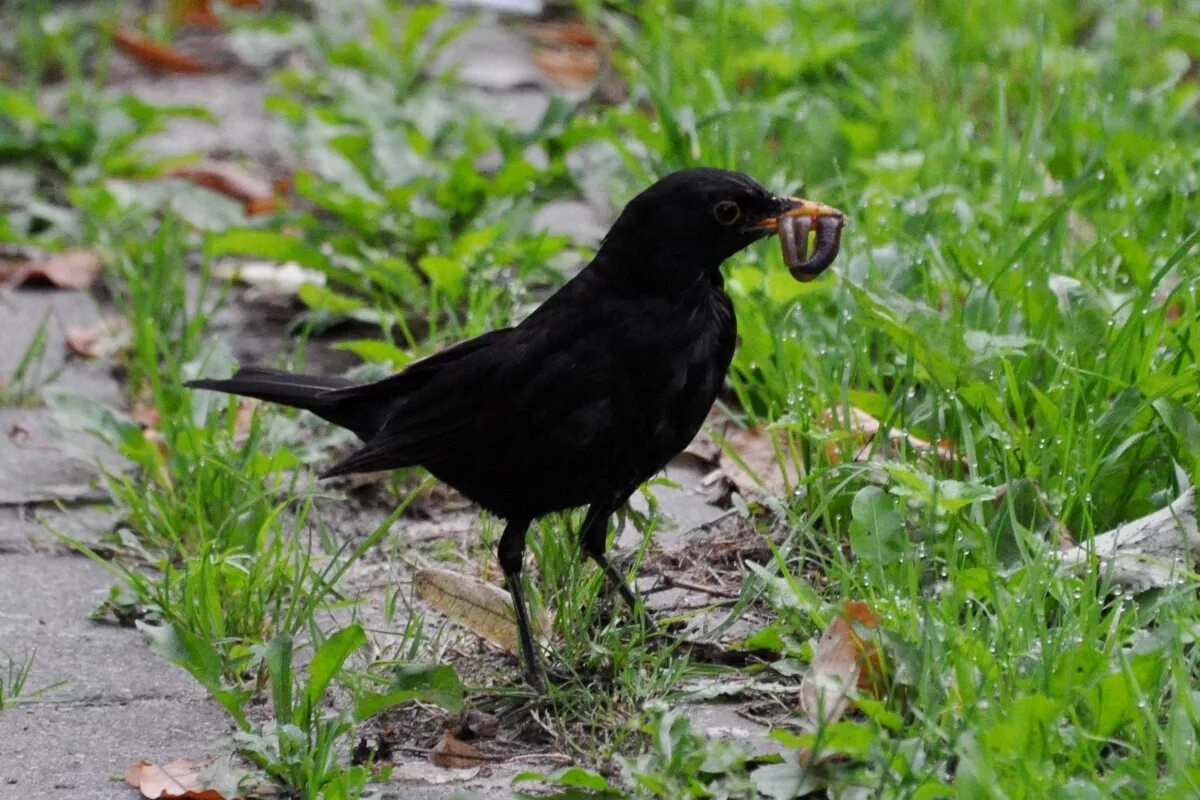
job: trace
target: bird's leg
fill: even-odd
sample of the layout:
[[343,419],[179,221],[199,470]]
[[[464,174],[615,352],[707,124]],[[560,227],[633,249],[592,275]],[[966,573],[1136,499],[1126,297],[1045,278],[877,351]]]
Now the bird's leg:
[[531,520],[525,519],[514,519],[507,522],[498,546],[498,559],[512,600],[520,638],[521,656],[526,681],[538,694],[545,694],[547,689],[541,661],[537,654],[521,580],[526,533]]
[[582,550],[600,566],[609,580],[632,610],[637,608],[637,597],[622,574],[613,566],[606,556],[607,538],[607,522],[613,510],[607,506],[594,503],[589,508],[580,530],[580,538]]

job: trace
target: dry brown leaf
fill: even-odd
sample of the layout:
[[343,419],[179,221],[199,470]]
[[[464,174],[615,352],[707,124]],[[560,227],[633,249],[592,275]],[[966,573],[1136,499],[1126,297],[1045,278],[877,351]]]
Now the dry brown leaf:
[[130,766],[125,776],[125,781],[139,790],[144,798],[174,800],[230,800],[219,791],[202,786],[200,771],[206,764],[187,759],[175,759],[161,766],[142,760]]
[[134,403],[130,411],[130,415],[131,419],[139,424],[144,429],[156,428],[161,419],[160,413],[158,408],[148,403],[138,401]]
[[[781,429],[772,432],[760,427],[735,431],[724,438],[725,448],[720,454],[718,468],[700,483],[708,491],[709,501],[718,505],[726,505],[730,494],[735,491],[744,496],[766,493],[779,497],[785,496],[789,487],[795,486],[799,478],[799,471],[788,445],[787,432]],[[784,465],[779,464],[776,446],[783,457]]]
[[141,63],[154,69],[185,74],[196,74],[206,72],[208,68],[194,59],[167,46],[158,43],[137,33],[127,30],[118,30],[114,35],[113,42],[124,52]]
[[74,328],[68,329],[65,340],[65,346],[69,353],[86,358],[98,358],[107,356],[124,348],[129,343],[130,326],[127,320],[121,317],[109,317],[98,322],[90,328],[82,329]]
[[499,732],[499,720],[495,715],[475,709],[468,709],[462,713],[459,734],[481,738],[494,738]]
[[[467,627],[478,635],[510,653],[516,653],[519,646],[515,619],[509,594],[505,590],[477,579],[447,570],[429,568],[420,570],[414,575],[414,585],[418,594],[450,619]],[[550,627],[544,616],[535,614],[531,622],[536,636]]]
[[552,45],[569,46],[588,49],[597,49],[602,43],[601,37],[584,23],[572,20],[534,24],[526,27],[530,34],[541,43],[545,45]]
[[1155,289],[1152,299],[1152,307],[1158,308],[1167,305],[1164,312],[1165,320],[1174,321],[1180,318],[1182,310],[1180,301],[1171,299],[1183,281],[1182,276],[1176,272],[1171,272],[1162,278]]
[[267,213],[276,209],[278,204],[274,186],[271,181],[254,175],[233,164],[212,160],[206,160],[201,163],[172,170],[168,174],[173,176],[186,178],[200,185],[242,202],[246,214],[250,216]]
[[466,769],[477,768],[487,760],[474,746],[455,737],[451,732],[447,731],[435,747],[430,751],[429,758],[434,765],[443,768]]
[[250,430],[252,425],[255,409],[260,405],[260,401],[253,398],[239,397],[234,424],[234,431],[238,436],[247,434]]
[[532,55],[532,62],[555,83],[564,88],[572,90],[581,90],[589,87],[599,71],[601,63],[600,55],[596,51],[577,49],[560,49],[538,48]]
[[[174,0],[171,5],[173,21],[182,25],[201,28],[220,29],[224,27],[220,17],[212,10],[210,0]],[[226,4],[234,7],[261,8],[263,0],[225,0]]]
[[607,49],[607,41],[579,21],[568,20],[559,22],[544,23],[528,26],[528,31],[543,45],[534,51],[532,60],[552,81],[565,88],[577,90],[587,88],[595,79],[602,65],[601,49]]
[[1091,245],[1096,241],[1097,235],[1095,226],[1085,217],[1075,210],[1070,210],[1067,215],[1067,228],[1075,237],[1085,244]]
[[846,601],[842,611],[827,627],[817,645],[811,665],[800,686],[800,706],[809,717],[832,723],[844,715],[850,704],[849,692],[853,689],[868,688],[873,678],[879,674],[879,653],[874,643],[862,639],[855,631],[854,622],[873,631],[878,625],[878,618],[864,602]]
[[75,249],[52,255],[41,261],[22,261],[0,264],[0,286],[18,286],[33,278],[43,279],[57,287],[80,290],[89,288],[100,274],[101,266],[99,259],[95,254],[87,250]]
[[176,23],[184,26],[217,30],[223,28],[223,23],[211,8],[208,0],[176,0],[172,5],[172,17]]
[[[144,430],[143,434],[146,441],[151,444],[164,456],[168,455],[169,451],[169,444],[163,434],[156,429],[151,428]],[[169,479],[166,480],[169,484]]]
[[888,429],[886,444],[876,441],[883,424],[877,418],[857,407],[850,407],[850,420],[846,423],[843,407],[833,407],[824,412],[822,419],[833,428],[840,428],[840,435],[829,439],[826,443],[826,454],[832,464],[840,463],[843,453],[848,449],[853,452],[853,461],[862,461],[886,457],[904,442],[916,453],[934,452],[939,460],[944,463],[962,460],[949,441],[943,440],[934,444],[918,437],[895,429]]

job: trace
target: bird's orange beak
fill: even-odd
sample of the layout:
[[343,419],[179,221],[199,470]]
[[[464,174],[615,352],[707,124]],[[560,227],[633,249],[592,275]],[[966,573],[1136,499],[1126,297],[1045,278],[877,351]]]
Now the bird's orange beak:
[[814,221],[824,217],[839,217],[844,221],[846,217],[843,211],[819,202],[802,198],[788,197],[778,198],[778,202],[782,209],[776,216],[768,217],[760,221],[756,227],[760,229],[765,229],[770,233],[777,233],[781,219],[804,217]]

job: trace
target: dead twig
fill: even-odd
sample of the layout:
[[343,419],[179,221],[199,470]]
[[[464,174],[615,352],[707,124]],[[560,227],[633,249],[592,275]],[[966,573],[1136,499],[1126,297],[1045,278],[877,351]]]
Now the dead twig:
[[1062,568],[1082,573],[1095,557],[1100,563],[1099,574],[1137,593],[1170,585],[1193,568],[1192,562],[1200,550],[1200,532],[1197,523],[1195,487],[1190,487],[1170,505],[1139,519],[1126,523],[1093,538],[1091,542],[1067,550],[1061,557]]
[[740,593],[727,590],[721,587],[714,587],[698,583],[685,579],[672,576],[661,572],[658,577],[669,588],[678,588],[697,592],[716,597],[731,599],[736,599],[740,597]]

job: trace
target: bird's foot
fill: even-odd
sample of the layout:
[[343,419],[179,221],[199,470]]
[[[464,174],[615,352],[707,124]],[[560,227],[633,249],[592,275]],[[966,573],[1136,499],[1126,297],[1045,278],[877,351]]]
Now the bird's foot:
[[543,696],[547,694],[548,688],[545,676],[542,669],[538,668],[527,669],[524,672],[524,677],[526,682],[536,695]]
[[544,697],[548,695],[550,686],[562,686],[572,681],[574,676],[563,670],[552,667],[544,667],[536,670],[525,670],[524,675],[525,681],[538,696]]

